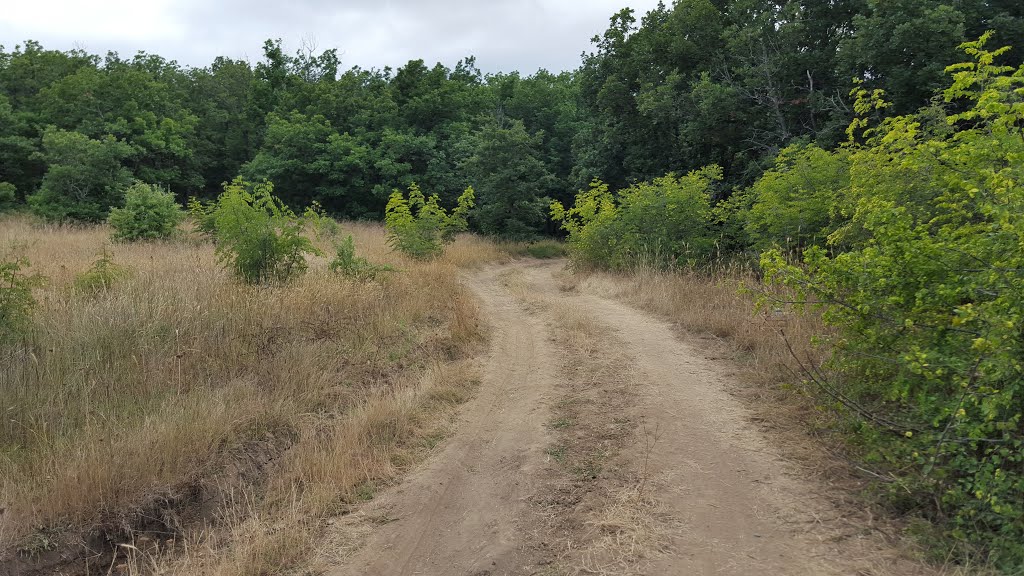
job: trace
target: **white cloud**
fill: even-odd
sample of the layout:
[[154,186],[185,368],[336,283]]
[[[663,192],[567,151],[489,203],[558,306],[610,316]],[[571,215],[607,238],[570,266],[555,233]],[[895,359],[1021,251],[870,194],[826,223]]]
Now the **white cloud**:
[[0,12],[0,43],[10,47],[26,39],[40,40],[46,48],[67,49],[80,45],[97,54],[115,49],[127,57],[142,49],[192,66],[205,66],[219,55],[259,60],[265,38],[281,38],[290,52],[298,48],[304,39],[315,39],[320,49],[338,48],[344,67],[397,67],[414,58],[451,65],[463,57],[473,54],[484,71],[533,71],[541,67],[554,71],[578,67],[580,53],[590,49],[589,38],[604,31],[612,14],[628,4],[642,14],[657,5],[657,0],[592,0],[585,2],[569,0],[294,0],[285,3],[278,0],[34,0],[27,2],[12,0]]

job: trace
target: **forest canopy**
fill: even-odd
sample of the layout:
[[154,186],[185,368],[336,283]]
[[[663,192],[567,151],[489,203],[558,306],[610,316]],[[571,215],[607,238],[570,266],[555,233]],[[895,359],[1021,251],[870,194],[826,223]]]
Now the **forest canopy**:
[[[1024,46],[1024,6],[1013,0],[784,1],[750,0],[679,0],[640,17],[628,8],[614,15],[576,71],[482,74],[471,56],[449,66],[414,60],[397,69],[344,68],[336,50],[289,52],[280,40],[267,40],[257,63],[220,57],[204,68],[185,67],[156,54],[122,55],[52,50],[30,40],[0,51],[0,179],[8,207],[27,202],[41,215],[54,219],[102,220],[134,180],[172,191],[179,199],[212,197],[238,175],[252,181],[270,180],[283,201],[298,208],[317,200],[333,216],[380,219],[391,192],[415,184],[449,207],[468,185],[477,189],[479,201],[470,225],[490,234],[522,238],[556,231],[543,214],[552,199],[566,203],[597,178],[616,189],[717,164],[724,175],[711,192],[714,203],[755,182],[787,146],[812,144],[828,151],[840,143],[854,112],[849,93],[854,78],[870,89],[883,89],[892,105],[883,114],[908,113],[926,105],[946,81],[945,68],[957,61],[956,46],[994,28],[999,45]],[[1019,65],[1020,50],[1001,55],[1002,64]]]

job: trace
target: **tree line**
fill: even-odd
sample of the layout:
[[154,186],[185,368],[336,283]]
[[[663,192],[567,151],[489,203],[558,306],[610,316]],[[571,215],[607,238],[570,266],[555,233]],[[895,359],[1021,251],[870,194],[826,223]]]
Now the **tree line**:
[[[596,178],[617,189],[665,175],[717,164],[723,171],[712,192],[716,202],[755,182],[787,145],[809,142],[828,150],[840,143],[854,110],[848,94],[853,78],[886,91],[895,115],[924,106],[944,82],[944,68],[956,60],[955,46],[994,27],[1000,43],[1024,46],[1024,7],[1012,0],[829,0],[679,0],[670,6],[660,5],[640,19],[629,9],[616,13],[576,71],[483,74],[470,56],[451,67],[414,60],[395,70],[343,69],[337,51],[304,48],[291,55],[279,40],[267,40],[258,63],[220,57],[204,68],[187,67],[153,54],[99,56],[79,50],[55,51],[30,40],[0,53],[0,203],[11,206],[27,203],[39,214],[55,220],[100,220],[123,201],[123,191],[135,180],[169,189],[182,201],[191,196],[212,197],[239,174],[251,181],[271,180],[282,201],[298,207],[316,201],[330,214],[347,218],[381,218],[391,191],[416,184],[449,207],[468,185],[477,190],[477,205],[470,222],[477,231],[510,237],[528,237],[555,231],[546,215],[552,199],[567,203]],[[1019,53],[1002,56],[1007,64],[1020,63]]]

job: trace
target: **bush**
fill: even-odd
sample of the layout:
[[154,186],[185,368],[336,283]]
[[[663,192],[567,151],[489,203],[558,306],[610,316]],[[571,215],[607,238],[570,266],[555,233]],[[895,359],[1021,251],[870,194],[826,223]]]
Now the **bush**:
[[356,255],[353,237],[350,235],[336,245],[336,258],[329,263],[329,269],[333,272],[358,280],[371,280],[386,272],[395,271],[392,267],[385,265],[376,265],[363,258]]
[[184,220],[184,213],[171,192],[160,190],[146,183],[137,182],[125,191],[125,207],[112,209],[108,221],[114,229],[113,239],[120,241],[155,240],[169,238],[175,234],[178,225]]
[[751,187],[740,194],[740,201],[748,201],[749,207],[738,215],[744,222],[748,240],[753,248],[759,251],[779,246],[796,255],[811,246],[825,246],[827,238],[844,222],[841,202],[849,188],[850,172],[849,154],[846,149],[831,152],[812,146],[790,146],[778,154],[775,167],[767,172]]
[[131,182],[130,172],[122,166],[122,161],[130,155],[131,149],[129,145],[112,137],[96,140],[76,132],[51,129],[44,133],[42,143],[48,168],[38,192],[26,198],[33,212],[44,218],[59,222],[73,220],[100,222],[106,219],[112,207],[121,205],[123,201],[123,191]]
[[310,239],[303,235],[306,219],[297,215],[272,194],[274,186],[269,182],[251,184],[239,178],[225,185],[225,189],[214,204],[203,205],[195,201],[190,202],[190,208],[201,230],[209,232],[216,238],[218,259],[243,281],[252,284],[273,281],[285,281],[303,273],[307,268],[305,254],[322,254],[313,245]]
[[457,233],[467,230],[467,217],[475,202],[475,195],[472,187],[468,188],[458,199],[456,208],[449,214],[445,209],[439,206],[439,198],[435,195],[426,198],[417,185],[412,184],[409,189],[408,200],[398,189],[393,192],[386,207],[385,214],[385,225],[391,247],[408,256],[419,259],[428,259],[436,257],[443,253],[444,246],[454,240]]
[[[1017,71],[991,65],[1000,52],[984,51],[984,39],[964,46],[978,61],[952,67],[956,78],[945,96],[960,113],[952,114],[939,130],[926,130],[920,116],[893,117],[871,132],[865,145],[852,148],[851,195],[852,221],[836,236],[849,243],[848,251],[830,257],[821,247],[808,249],[802,266],[789,265],[777,250],[762,255],[767,280],[783,283],[823,309],[824,320],[838,331],[829,341],[833,349],[829,379],[812,376],[832,405],[851,422],[865,461],[880,477],[891,478],[893,502],[918,510],[940,524],[948,537],[967,548],[988,553],[990,563],[1009,569],[1024,565],[1024,253],[1024,106],[1024,66]],[[865,91],[859,91],[858,111],[878,108]]]
[[7,345],[24,337],[31,325],[31,313],[36,304],[31,290],[42,282],[42,277],[37,275],[27,275],[22,271],[31,265],[24,257],[8,255],[0,260],[0,345]]
[[76,277],[73,284],[75,290],[88,294],[96,294],[107,291],[115,284],[128,276],[128,270],[113,262],[112,254],[104,248],[100,256],[89,269]]
[[614,195],[610,193],[607,185],[597,181],[593,182],[589,190],[580,192],[571,208],[567,209],[558,201],[551,204],[551,216],[570,234],[568,239],[573,259],[579,264],[617,269],[628,268],[643,263],[661,266],[685,266],[708,260],[714,249],[715,243],[711,228],[710,190],[713,183],[722,178],[720,167],[710,166],[681,177],[670,174],[648,183],[637,184]]
[[16,188],[13,184],[6,182],[0,182],[0,212],[11,210],[16,206]]

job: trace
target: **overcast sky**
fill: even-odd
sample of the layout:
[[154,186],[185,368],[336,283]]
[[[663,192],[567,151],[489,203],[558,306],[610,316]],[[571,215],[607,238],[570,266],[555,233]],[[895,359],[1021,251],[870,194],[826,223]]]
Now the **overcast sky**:
[[658,4],[655,0],[173,0],[0,0],[0,43],[9,50],[26,39],[38,40],[47,48],[64,50],[77,47],[101,55],[112,49],[128,57],[141,49],[187,65],[203,67],[219,55],[258,61],[266,38],[281,38],[291,54],[305,41],[312,41],[320,49],[337,48],[345,69],[358,65],[364,68],[398,67],[415,58],[452,65],[466,55],[476,55],[478,67],[486,72],[518,70],[529,73],[541,68],[556,71],[578,68],[581,53],[591,50],[590,38],[606,30],[610,16],[627,6],[635,9],[639,17]]

